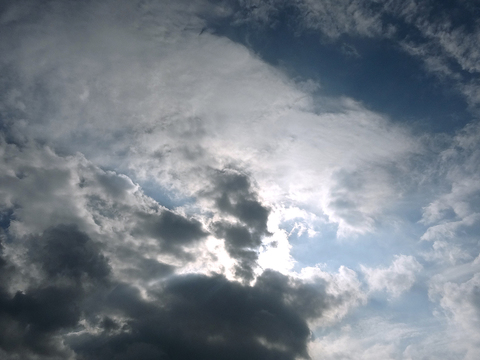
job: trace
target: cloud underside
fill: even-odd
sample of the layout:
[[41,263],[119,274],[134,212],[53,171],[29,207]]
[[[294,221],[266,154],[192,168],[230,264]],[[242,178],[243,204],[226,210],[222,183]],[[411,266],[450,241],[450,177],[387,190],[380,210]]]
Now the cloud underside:
[[59,358],[69,358],[76,354],[77,358],[94,359],[179,359],[194,358],[242,359],[246,357],[254,359],[291,359],[308,357],[306,346],[311,334],[306,320],[319,316],[338,300],[327,294],[321,284],[309,285],[268,270],[258,277],[254,287],[227,280],[224,276],[187,275],[171,277],[149,289],[145,298],[137,286],[123,282],[115,277],[108,259],[100,254],[97,243],[75,226],[59,225],[48,229],[40,236],[28,240],[32,250],[26,255],[41,278],[11,295],[11,290],[19,287],[11,278],[11,272],[18,271],[12,263],[2,258],[0,276],[3,280],[0,292],[0,331],[2,335],[0,345],[7,356]]

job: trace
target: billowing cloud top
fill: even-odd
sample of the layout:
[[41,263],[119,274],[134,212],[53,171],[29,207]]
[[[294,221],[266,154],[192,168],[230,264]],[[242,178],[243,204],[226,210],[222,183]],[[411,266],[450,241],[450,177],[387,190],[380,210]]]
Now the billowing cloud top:
[[25,1],[0,2],[0,305],[0,358],[9,360],[246,359],[477,359],[480,355],[480,242],[480,127],[479,6],[472,1],[453,1],[443,5],[427,1],[300,0],[246,1],[235,0]]

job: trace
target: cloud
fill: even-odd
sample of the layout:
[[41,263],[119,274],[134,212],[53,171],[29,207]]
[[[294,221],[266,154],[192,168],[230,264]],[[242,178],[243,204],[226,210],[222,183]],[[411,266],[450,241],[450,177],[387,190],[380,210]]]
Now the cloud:
[[432,247],[432,251],[428,252],[424,254],[425,259],[431,261],[438,261],[453,265],[468,260],[472,260],[473,256],[470,252],[463,249],[461,247],[446,241],[437,240],[433,243]]
[[464,359],[473,359],[478,355],[479,347],[479,335],[478,337],[480,322],[480,299],[479,295],[480,285],[480,275],[476,273],[466,281],[449,281],[440,275],[433,278],[429,290],[429,296],[433,299],[438,301],[441,308],[449,320],[447,336],[452,340],[449,344],[452,349],[459,353],[463,353]]
[[340,266],[337,273],[331,273],[321,270],[321,266],[312,267],[304,267],[297,276],[305,282],[313,284],[324,284],[326,293],[331,297],[333,303],[337,305],[324,310],[322,318],[312,319],[311,323],[313,327],[322,327],[334,324],[339,322],[352,310],[361,305],[366,303],[367,298],[365,293],[362,289],[362,284],[359,280],[356,272],[344,266]]
[[99,252],[92,240],[84,233],[80,232],[75,225],[59,225],[59,226],[47,229],[40,238],[35,238],[31,239],[32,245],[30,249],[30,257],[40,263],[42,268],[50,279],[57,276],[70,278],[79,281],[85,281],[85,276],[92,280],[100,280],[104,279],[109,275],[110,269],[106,260]]
[[226,169],[220,172],[216,172],[214,178],[215,180],[213,189],[206,192],[202,195],[209,197],[213,197],[215,205],[219,212],[218,216],[226,215],[234,217],[234,221],[224,220],[215,221],[212,225],[213,231],[216,236],[225,240],[225,247],[228,253],[234,258],[238,260],[238,264],[235,271],[236,275],[247,281],[253,280],[255,267],[257,266],[258,253],[258,249],[262,243],[263,236],[271,236],[272,234],[267,231],[267,221],[270,210],[266,207],[258,200],[258,196],[251,187],[249,178],[245,175],[229,169]]
[[[423,208],[421,223],[426,225],[426,230],[420,239],[434,242],[433,251],[429,256],[447,262],[453,262],[469,260],[479,252],[476,237],[478,231],[480,211],[478,201],[480,194],[478,173],[479,169],[477,160],[480,153],[478,148],[479,128],[478,123],[472,123],[462,130],[458,132],[449,145],[443,150],[434,166],[436,169],[434,175],[441,185],[441,189],[427,206]],[[451,249],[443,252],[442,249]]]
[[344,34],[360,35],[369,37],[378,36],[385,33],[380,13],[374,11],[371,6],[365,2],[356,0],[326,1],[317,2],[317,1],[306,0],[301,2],[299,6],[302,12],[303,21],[302,25],[310,29],[318,29],[329,38],[337,38]]
[[3,265],[0,269],[3,279],[5,272],[9,273],[0,289],[0,327],[1,339],[0,346],[8,355],[34,359],[34,354],[48,358],[70,358],[71,351],[62,344],[59,335],[77,326],[81,318],[92,311],[92,307],[84,305],[89,297],[101,293],[103,287],[98,285],[108,286],[110,270],[108,263],[86,234],[81,232],[74,226],[65,225],[47,229],[42,236],[31,240],[31,247],[27,258],[44,271],[44,275],[27,285],[26,290],[19,290],[18,286],[24,284],[13,281],[19,277],[25,277],[21,270],[8,257],[1,260]]
[[[313,358],[320,358],[328,360],[351,359],[373,360],[402,358],[409,359],[453,359],[459,355],[450,351],[442,344],[444,337],[435,335],[431,337],[431,331],[421,327],[417,326],[402,322],[396,322],[380,317],[362,318],[352,322],[328,334],[322,334],[309,344],[310,352]],[[423,324],[428,329],[429,324]]]
[[235,217],[242,222],[256,233],[263,234],[267,234],[267,222],[269,213],[269,209],[260,203],[257,198],[258,196],[251,188],[250,180],[246,175],[227,169],[220,172],[215,176],[216,183],[214,189],[211,190],[212,195],[215,199],[215,204],[220,212],[224,212]]
[[[258,278],[255,286],[243,286],[219,276],[190,275],[172,278],[150,294],[152,300],[145,300],[136,287],[122,283],[109,287],[108,295],[100,297],[99,311],[126,317],[125,324],[122,328],[111,318],[105,317],[97,324],[103,331],[89,332],[72,332],[64,339],[77,355],[95,359],[102,359],[123,356],[134,359],[143,356],[163,356],[173,359],[182,359],[194,356],[200,359],[210,358],[213,353],[218,358],[243,358],[247,356],[252,359],[277,358],[281,359],[308,358],[306,344],[311,335],[305,319],[322,316],[323,310],[331,306],[329,297],[318,287],[296,281],[274,272],[267,271]],[[48,286],[44,288],[28,290],[25,294],[18,292],[11,300],[2,296],[0,329],[3,333],[14,326],[20,333],[11,333],[3,339],[16,340],[2,344],[2,348],[11,355],[21,351],[28,357],[28,350],[33,354],[50,356],[61,355],[60,349],[53,348],[56,336],[61,329],[72,329],[79,324],[85,305],[75,288]]]
[[130,354],[131,358],[137,358],[144,352],[175,359],[181,359],[193,357],[200,359],[209,358],[214,354],[216,358],[242,359],[246,357],[253,359],[284,359],[307,358],[306,343],[311,335],[304,317],[319,316],[324,308],[328,307],[328,298],[313,287],[299,283],[293,283],[286,277],[274,272],[266,272],[258,278],[253,287],[231,282],[220,276],[209,277],[198,275],[192,275],[174,278],[168,281],[157,295],[160,306],[142,299],[138,290],[127,285],[120,284],[110,293],[108,302],[110,307],[125,314],[129,319],[128,324],[129,330],[116,334],[82,335],[70,337],[69,342],[77,353],[92,359],[112,358],[121,354]]
[[61,343],[55,338],[55,334],[62,329],[71,328],[77,324],[81,314],[78,305],[78,295],[75,290],[70,288],[48,287],[40,289],[32,289],[25,293],[18,292],[12,299],[2,294],[0,322],[0,330],[3,340],[0,346],[10,355],[16,355],[28,357],[29,352],[54,358],[55,356],[67,358],[68,354],[68,349],[62,349]]
[[371,291],[385,290],[394,297],[398,297],[404,292],[409,290],[415,282],[417,273],[422,270],[422,266],[413,256],[397,255],[389,268],[369,268],[362,265],[362,272],[365,274],[367,282]]
[[472,107],[477,107],[480,99],[478,88],[479,62],[480,50],[477,43],[480,33],[475,17],[475,6],[468,2],[463,1],[450,4],[434,5],[428,2],[390,0],[372,2],[363,0],[321,1],[302,0],[298,1],[271,1],[267,2],[249,1],[236,12],[234,24],[238,22],[251,24],[251,26],[276,27],[283,15],[287,17],[290,26],[296,33],[316,33],[326,42],[337,42],[344,41],[345,37],[360,38],[389,39],[408,54],[421,60],[426,70],[437,77],[443,82],[450,84],[458,93],[462,94]]
[[[0,278],[6,280],[0,289],[0,331],[4,340],[0,345],[6,357],[69,359],[80,356],[95,359],[146,356],[181,358],[194,353],[201,357],[230,358],[235,351],[239,357],[291,359],[308,356],[307,345],[310,338],[310,323],[345,312],[357,299],[348,290],[336,292],[335,280],[325,273],[315,281],[306,281],[267,270],[262,272],[247,267],[249,279],[255,278],[254,285],[242,285],[221,275],[209,273],[203,263],[202,274],[177,275],[188,271],[190,262],[203,262],[207,255],[212,267],[219,261],[216,250],[205,247],[211,238],[205,229],[221,225],[228,253],[242,265],[256,263],[262,235],[268,237],[267,222],[270,209],[261,202],[255,186],[245,174],[232,170],[217,173],[202,198],[216,215],[196,215],[200,220],[186,216],[180,211],[167,210],[141,192],[140,187],[125,176],[98,168],[81,155],[62,156],[32,140],[20,146],[2,141],[2,148],[2,205],[7,220],[3,233],[4,244],[0,266]],[[354,290],[359,288],[354,275],[346,271],[344,275],[353,281]],[[35,217],[35,211],[45,207],[44,213]]]
[[265,25],[274,26],[279,22],[278,19],[284,12],[289,11],[296,22],[291,26],[295,26],[297,31],[308,30],[316,30],[327,39],[330,38],[337,39],[343,34],[348,34],[368,36],[378,36],[383,32],[381,15],[372,8],[367,2],[355,0],[329,1],[331,0],[317,1],[306,0],[296,1],[291,1],[277,0],[265,2],[266,1],[246,1],[243,7],[235,13],[235,23],[247,23],[253,26]]
[[[93,237],[112,238],[112,242],[104,241],[109,251],[118,252],[120,248],[129,247],[128,251],[144,255],[144,251],[138,249],[146,243],[125,244],[134,236],[138,239],[157,239],[154,243],[149,244],[151,250],[181,254],[185,246],[191,245],[205,238],[207,234],[200,222],[167,210],[150,198],[144,195],[140,188],[124,175],[102,170],[92,164],[79,154],[72,156],[63,157],[56,154],[48,147],[42,147],[32,142],[21,147],[2,141],[3,156],[1,164],[3,172],[2,179],[3,186],[1,191],[2,205],[9,217],[9,234],[14,237],[28,236],[40,233],[63,224],[71,224]],[[52,244],[47,246],[57,251],[61,251],[57,244],[64,244],[62,232],[61,228],[45,233]],[[66,251],[82,244],[87,238],[73,234],[70,238],[72,243],[61,250]],[[48,257],[52,253],[44,249],[37,249],[38,257]],[[15,162],[8,161],[12,157],[17,158]],[[85,258],[91,256],[85,253]]]
[[[416,136],[411,129],[351,98],[324,96],[322,83],[292,79],[279,67],[269,65],[248,47],[216,34],[211,24],[234,27],[243,24],[270,27],[291,25],[290,30],[317,34],[322,44],[364,53],[359,36],[372,43],[385,38],[426,62],[429,72],[441,73],[442,81],[453,81],[470,96],[476,96],[474,33],[443,22],[429,13],[431,5],[414,2],[317,1],[223,2],[195,1],[106,1],[99,2],[27,1],[4,4],[0,14],[1,41],[0,52],[0,357],[16,359],[117,359],[250,358],[254,359],[339,358],[427,358],[437,354],[475,356],[477,340],[474,335],[450,349],[434,347],[447,332],[437,328],[434,336],[395,321],[361,321],[369,336],[350,327],[359,318],[397,314],[400,307],[424,296],[422,284],[436,270],[446,277],[431,282],[431,301],[439,305],[434,315],[466,333],[476,329],[476,258],[478,254],[478,127],[473,123],[456,135]],[[375,268],[369,263],[374,257],[396,255],[390,265]],[[367,301],[374,291],[386,291],[395,301]],[[299,251],[307,236],[312,248]],[[415,28],[419,38],[402,38]],[[382,241],[386,228],[389,232],[389,242]],[[408,292],[417,281],[418,292]],[[457,292],[468,294],[466,299],[459,298]]]
[[[20,101],[26,110],[5,110],[9,136],[19,142],[27,135],[45,141],[59,151],[70,154],[80,151],[94,164],[126,174],[140,184],[150,181],[159,187],[180,193],[184,197],[192,197],[209,187],[212,169],[236,168],[246,172],[263,189],[277,186],[280,190],[275,198],[262,198],[265,204],[293,199],[317,214],[327,214],[330,220],[339,225],[339,234],[365,233],[373,229],[385,205],[395,193],[387,167],[418,150],[418,144],[406,130],[394,125],[382,116],[370,111],[351,99],[317,98],[277,69],[267,65],[245,47],[206,32],[199,35],[197,26],[203,25],[194,15],[197,8],[167,6],[161,10],[152,5],[142,6],[129,5],[130,12],[113,13],[104,18],[100,16],[109,6],[107,2],[99,8],[80,8],[75,20],[76,28],[64,23],[65,13],[60,11],[58,17],[42,11],[31,24],[40,31],[28,31],[22,22],[9,24],[18,42],[4,45],[8,63],[20,80],[14,82],[11,75],[5,77],[5,87],[17,94],[1,102],[9,109]],[[337,174],[351,174],[376,184],[357,188],[361,195],[349,189],[352,199],[338,198],[345,183]],[[36,78],[44,91],[32,91],[30,86]],[[196,26],[178,25],[187,20]],[[70,10],[66,4],[60,7],[68,14]],[[154,15],[159,17],[156,22],[150,21]],[[170,22],[178,17],[179,24]],[[30,62],[33,57],[42,61]],[[182,9],[190,14],[183,16]]]
[[133,235],[145,235],[157,239],[160,244],[161,251],[171,253],[178,257],[185,256],[183,247],[190,245],[206,237],[208,233],[202,229],[202,224],[198,221],[194,219],[188,219],[171,211],[165,210],[159,214],[143,213],[137,213],[138,222],[135,228],[132,232]]

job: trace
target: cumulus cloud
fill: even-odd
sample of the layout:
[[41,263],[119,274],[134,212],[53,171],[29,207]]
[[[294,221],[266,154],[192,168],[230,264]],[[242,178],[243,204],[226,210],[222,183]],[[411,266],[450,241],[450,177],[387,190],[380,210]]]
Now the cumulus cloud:
[[365,274],[367,282],[371,291],[385,290],[394,297],[397,297],[404,292],[409,290],[415,282],[417,273],[422,270],[422,266],[413,256],[397,255],[391,265],[387,268],[369,268],[362,265],[362,272]]
[[79,281],[86,277],[96,280],[101,280],[105,278],[109,275],[109,266],[105,259],[88,236],[77,229],[75,225],[60,225],[56,227],[47,229],[42,235],[42,238],[34,238],[31,240],[32,244],[30,258],[35,259],[46,273],[49,278],[53,278],[57,276],[70,278]]
[[313,341],[309,345],[312,358],[322,358],[330,360],[343,359],[359,359],[366,360],[395,359],[399,358],[406,359],[453,359],[458,358],[459,354],[451,350],[444,344],[445,334],[432,334],[431,328],[434,326],[438,329],[441,323],[433,325],[428,323],[420,325],[421,321],[417,321],[415,325],[402,322],[397,322],[381,317],[371,317],[367,319],[360,319],[342,327],[326,335],[320,335]]
[[[196,275],[174,278],[163,285],[156,295],[161,306],[143,300],[137,290],[125,284],[119,284],[109,295],[107,301],[109,307],[121,312],[131,319],[128,323],[128,330],[113,334],[109,333],[76,335],[72,335],[68,342],[82,356],[93,359],[104,359],[122,355],[133,359],[143,355],[181,359],[192,357],[210,359],[213,353],[217,358],[246,358],[258,359],[269,358],[289,359],[309,357],[306,351],[306,341],[311,335],[304,318],[308,314],[317,314],[328,304],[314,288],[299,284],[290,284],[287,277],[271,272],[265,272],[253,287],[231,282],[220,276],[209,277]],[[304,301],[301,307],[297,307],[287,299],[308,297],[309,301]]]
[[171,253],[178,257],[182,256],[183,252],[182,248],[201,239],[206,237],[208,233],[202,229],[202,225],[199,221],[192,219],[188,219],[171,211],[165,210],[158,214],[146,213],[138,213],[138,223],[132,233],[134,236],[140,234],[149,236],[158,240],[160,244],[161,251]]
[[[35,354],[48,358],[69,358],[72,352],[62,344],[60,335],[75,327],[83,316],[87,316],[92,309],[88,304],[88,299],[102,292],[109,282],[110,268],[107,261],[89,237],[74,226],[65,225],[47,229],[39,238],[31,239],[32,244],[27,255],[28,260],[40,268],[44,275],[27,285],[24,290],[17,289],[20,284],[11,281],[16,276],[9,276],[1,286],[0,317],[1,347],[8,355],[6,356],[29,358]],[[15,272],[18,277],[24,274],[7,258],[3,258],[2,274],[6,271]]]
[[436,276],[432,281],[429,292],[430,297],[439,302],[441,309],[446,315],[449,321],[448,337],[453,340],[450,344],[451,349],[458,353],[462,353],[464,359],[473,359],[478,355],[479,349],[479,335],[478,337],[480,322],[479,314],[480,304],[479,298],[480,280],[480,276],[477,272],[466,281],[462,282],[458,276],[453,282],[441,275]]
[[330,273],[321,269],[321,266],[317,265],[316,267],[304,267],[297,276],[304,281],[315,284],[316,283],[325,284],[325,292],[336,302],[337,306],[325,310],[322,318],[313,319],[312,326],[325,326],[337,323],[343,319],[349,312],[356,307],[366,303],[367,297],[364,291],[355,271],[343,266],[339,268],[337,273]]

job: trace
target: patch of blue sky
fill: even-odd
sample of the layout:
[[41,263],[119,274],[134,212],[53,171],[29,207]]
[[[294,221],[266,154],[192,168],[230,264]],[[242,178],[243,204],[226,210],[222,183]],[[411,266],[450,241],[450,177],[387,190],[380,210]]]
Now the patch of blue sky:
[[181,194],[180,192],[171,190],[161,186],[158,182],[151,180],[144,180],[139,183],[145,195],[149,196],[162,206],[168,209],[173,210],[176,208],[188,205],[194,204],[196,200],[192,197],[187,197]]
[[[337,238],[337,232],[338,228],[336,224],[323,224],[317,229],[319,233],[310,237],[306,232],[299,235],[297,231],[290,234],[289,242],[292,247],[290,253],[296,261],[294,271],[300,271],[303,267],[325,264],[326,270],[334,272],[342,265],[357,271],[361,270],[361,265],[372,267],[382,266],[387,268],[394,259],[395,255],[414,255],[421,251],[427,251],[432,245],[419,240],[423,228],[422,224],[410,224],[399,230],[392,227],[386,227],[370,233],[352,236],[347,238]],[[293,226],[284,224],[284,228],[288,233]]]
[[312,79],[320,83],[319,94],[334,96],[347,96],[359,101],[372,110],[386,114],[393,120],[408,124],[423,132],[450,132],[460,129],[472,120],[466,101],[455,89],[455,84],[446,78],[442,80],[426,71],[423,61],[408,54],[402,50],[397,40],[417,39],[420,35],[413,27],[398,23],[400,39],[374,38],[363,38],[356,36],[342,35],[333,41],[325,41],[317,31],[296,31],[291,18],[281,12],[274,26],[250,29],[247,25],[229,26],[225,23],[216,23],[211,25],[215,34],[225,36],[248,47],[265,61],[275,66],[282,68],[294,78],[302,80]]
[[430,7],[429,21],[433,21],[437,19],[443,20],[448,18],[449,23],[454,27],[461,27],[469,32],[473,31],[478,24],[478,19],[480,15],[480,9],[478,6],[478,2],[473,1],[444,0],[435,2],[435,6]]
[[14,209],[7,209],[3,211],[0,211],[0,229],[7,230],[10,225],[11,221],[15,219]]

